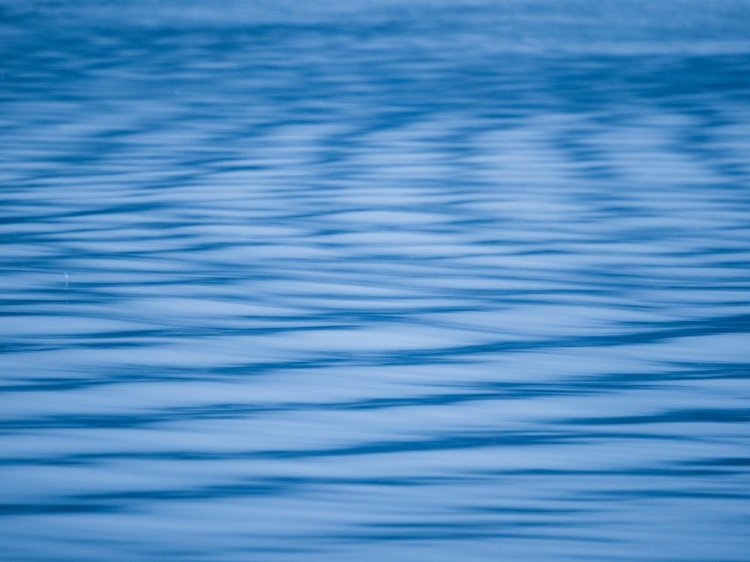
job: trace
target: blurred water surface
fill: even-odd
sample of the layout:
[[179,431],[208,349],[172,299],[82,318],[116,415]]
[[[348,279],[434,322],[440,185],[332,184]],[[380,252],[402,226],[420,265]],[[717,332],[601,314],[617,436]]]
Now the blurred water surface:
[[750,3],[739,1],[449,1],[283,2],[1,1],[0,12],[0,555],[3,561],[582,560],[741,561],[750,553]]

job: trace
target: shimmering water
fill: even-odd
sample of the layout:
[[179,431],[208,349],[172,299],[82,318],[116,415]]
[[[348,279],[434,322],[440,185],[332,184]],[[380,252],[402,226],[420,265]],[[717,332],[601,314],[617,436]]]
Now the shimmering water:
[[750,555],[750,2],[721,0],[343,2],[1,1],[0,8],[0,559],[4,561],[357,561],[514,560],[743,561]]

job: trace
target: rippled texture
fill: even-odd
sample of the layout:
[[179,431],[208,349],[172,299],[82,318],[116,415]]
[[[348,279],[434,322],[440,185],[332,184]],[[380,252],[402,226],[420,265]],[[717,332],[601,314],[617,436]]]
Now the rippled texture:
[[0,8],[0,556],[3,561],[591,560],[740,562],[750,553],[750,7],[739,1],[388,2],[108,2],[2,2]]

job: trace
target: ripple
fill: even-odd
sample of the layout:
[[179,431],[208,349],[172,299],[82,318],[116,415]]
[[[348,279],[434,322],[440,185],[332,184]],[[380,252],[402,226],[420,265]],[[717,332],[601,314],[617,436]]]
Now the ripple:
[[607,2],[411,2],[225,3],[220,10],[199,0],[113,6],[87,1],[9,3],[0,9],[0,155],[0,510],[3,559],[20,561],[113,560],[247,561],[388,559],[738,561],[748,552],[748,433],[750,298],[750,163],[750,52],[747,5],[719,0],[708,7],[681,0]]

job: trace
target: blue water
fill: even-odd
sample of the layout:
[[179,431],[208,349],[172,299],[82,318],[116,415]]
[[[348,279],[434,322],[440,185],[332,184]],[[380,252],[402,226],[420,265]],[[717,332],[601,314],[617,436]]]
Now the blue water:
[[0,558],[1,562],[460,561],[745,561],[750,559],[750,2],[728,0],[394,1],[38,1],[0,1]]

